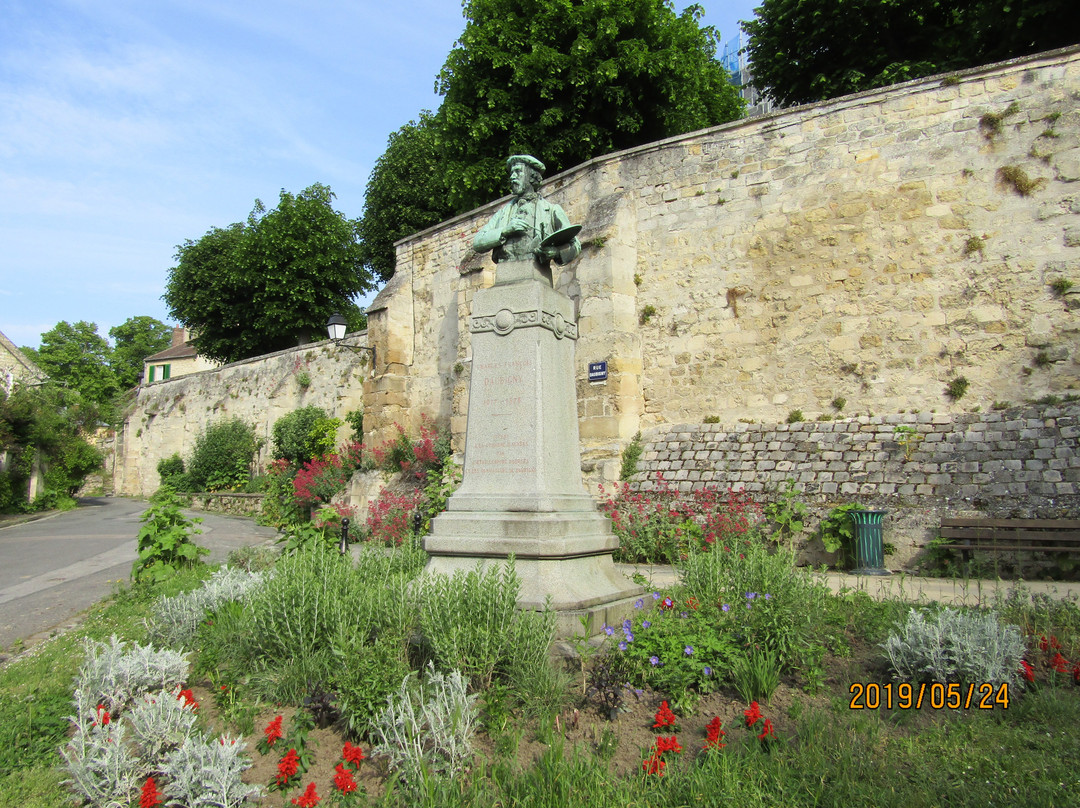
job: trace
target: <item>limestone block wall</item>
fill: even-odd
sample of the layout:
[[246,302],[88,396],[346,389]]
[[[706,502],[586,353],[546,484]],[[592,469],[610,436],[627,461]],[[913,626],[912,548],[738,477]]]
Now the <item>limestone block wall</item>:
[[928,540],[935,537],[942,516],[986,515],[999,517],[1058,518],[1080,514],[1080,402],[1072,402],[976,413],[909,413],[886,416],[862,416],[829,421],[770,424],[700,424],[666,425],[647,432],[633,485],[646,490],[668,489],[685,492],[704,485],[753,491],[758,502],[772,499],[792,479],[818,518],[840,503],[854,502],[890,511],[889,540],[898,546],[898,564],[910,560]]
[[[132,496],[149,496],[159,485],[157,462],[177,452],[187,461],[196,438],[211,423],[224,417],[239,417],[251,424],[264,442],[256,461],[256,471],[264,470],[272,452],[272,425],[279,418],[302,406],[319,406],[332,416],[343,417],[348,411],[363,407],[365,391],[371,384],[371,355],[350,350],[346,345],[366,345],[366,334],[351,335],[341,344],[324,341],[156,383],[139,389],[118,438],[114,476],[116,493]],[[344,425],[338,433],[339,442],[346,440],[352,431]]]
[[[578,399],[584,468],[594,481],[615,476],[620,448],[640,429],[714,418],[730,426],[742,420],[781,422],[796,408],[812,419],[842,397],[849,413],[960,412],[978,406],[1016,404],[1080,386],[1077,310],[1080,300],[1056,281],[1080,281],[1080,49],[1073,48],[740,121],[596,159],[550,179],[543,191],[583,224],[581,257],[556,271],[555,284],[575,301],[581,336],[577,343]],[[395,420],[415,428],[422,412],[452,426],[457,448],[463,447],[471,353],[466,324],[473,292],[493,282],[491,259],[471,255],[472,236],[498,205],[494,203],[399,242],[396,275],[370,312],[370,337],[387,361],[374,383],[367,422],[387,437]],[[607,360],[610,376],[602,385],[587,382],[588,362]],[[969,384],[962,400],[946,396],[946,386],[961,376]]]

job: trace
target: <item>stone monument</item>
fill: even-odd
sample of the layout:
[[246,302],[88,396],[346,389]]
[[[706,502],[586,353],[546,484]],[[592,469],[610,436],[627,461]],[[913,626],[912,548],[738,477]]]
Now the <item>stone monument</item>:
[[444,512],[436,518],[423,546],[431,556],[427,570],[446,574],[474,568],[478,561],[502,561],[512,554],[522,586],[518,604],[525,608],[543,608],[546,601],[559,613],[559,633],[565,637],[579,626],[579,614],[590,613],[595,633],[609,617],[608,611],[641,592],[613,567],[612,554],[619,542],[584,487],[581,474],[575,374],[574,343],[578,336],[572,300],[552,287],[551,259],[562,265],[579,255],[578,225],[571,225],[562,208],[537,194],[544,165],[531,155],[516,155],[507,160],[513,197],[475,236],[473,248],[478,252],[492,250],[496,266],[494,286],[476,292],[470,319],[472,362],[463,479]]

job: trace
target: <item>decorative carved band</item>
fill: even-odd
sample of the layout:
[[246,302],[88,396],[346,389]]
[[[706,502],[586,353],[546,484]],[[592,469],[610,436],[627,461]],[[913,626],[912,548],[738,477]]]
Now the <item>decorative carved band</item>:
[[568,321],[559,313],[552,313],[538,309],[513,312],[509,309],[503,308],[493,315],[473,316],[470,322],[470,333],[478,333],[492,331],[501,336],[507,335],[517,328],[541,327],[553,332],[558,339],[567,338],[577,340],[578,332],[576,323]]

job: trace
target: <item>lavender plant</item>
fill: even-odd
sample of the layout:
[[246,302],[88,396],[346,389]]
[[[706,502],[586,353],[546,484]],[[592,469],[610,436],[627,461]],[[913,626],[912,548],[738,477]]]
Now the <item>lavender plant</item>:
[[896,678],[923,682],[1008,683],[1011,688],[1024,686],[1019,664],[1026,650],[1020,630],[1016,626],[1000,623],[995,612],[966,612],[948,609],[930,615],[913,608],[908,615],[906,623],[890,636],[883,645]]

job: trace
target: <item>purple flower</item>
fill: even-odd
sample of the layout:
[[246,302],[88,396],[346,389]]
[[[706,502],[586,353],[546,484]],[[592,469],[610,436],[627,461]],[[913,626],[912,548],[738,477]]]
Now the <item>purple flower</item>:
[[636,599],[634,606],[636,609],[640,609],[644,608],[644,603],[643,599],[638,599],[637,601]]
[[771,594],[767,593],[766,593],[763,595],[764,599],[768,600],[771,599]]
[[751,609],[751,605],[749,602],[746,604],[746,608],[749,610]]
[[712,674],[712,670],[710,666],[705,666],[703,671],[705,676],[709,678]]
[[655,656],[651,656],[649,660],[651,665],[655,667],[659,665],[660,661],[658,657],[654,655]]
[[655,600],[659,600],[661,598],[661,594],[658,592],[653,592],[651,597]]
[[618,645],[619,650],[624,651],[627,649],[627,644],[625,641],[621,641]]
[[625,633],[631,630],[632,626],[631,620],[628,618],[623,620],[622,627]]
[[688,618],[688,612],[684,611],[683,610],[680,614],[681,619],[682,618]]
[[646,620],[642,620],[642,628],[644,629],[648,629],[651,625],[651,621]]
[[607,636],[612,636],[614,632],[614,629],[606,624],[602,627],[604,632]]
[[730,605],[726,603],[724,603],[721,608],[722,608],[722,611],[727,612],[730,610]]
[[749,592],[747,593],[746,594],[746,598],[750,600],[752,600],[757,596],[757,592]]
[[685,647],[684,652],[687,656],[693,655],[694,651],[693,647],[689,645]]
[[631,643],[634,641],[634,637],[632,633],[628,632],[627,632],[625,636],[626,636],[626,642]]

